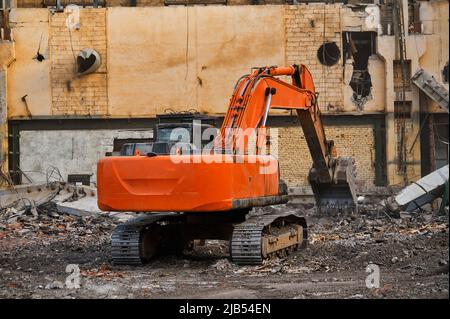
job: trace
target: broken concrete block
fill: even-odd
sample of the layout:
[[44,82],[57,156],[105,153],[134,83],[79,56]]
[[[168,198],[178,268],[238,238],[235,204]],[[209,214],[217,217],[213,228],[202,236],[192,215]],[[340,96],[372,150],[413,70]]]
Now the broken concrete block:
[[389,210],[394,212],[400,210],[407,211],[409,212],[421,207],[441,196],[445,187],[445,183],[448,183],[449,166],[447,165],[429,174],[401,190],[399,194],[388,198],[386,205]]
[[73,197],[73,190],[69,190],[68,188],[63,188],[52,200],[53,202],[58,203],[65,202],[71,198]]
[[102,213],[97,204],[97,197],[91,196],[87,196],[78,200],[70,202],[62,202],[56,204],[57,209],[59,212],[77,216],[92,216],[97,217]]
[[1,208],[9,208],[13,207],[18,211],[24,210],[30,206],[30,202],[34,202],[34,206],[38,206],[47,202],[54,198],[60,189],[60,185],[57,183],[53,183],[49,184],[43,184],[21,185],[14,186],[4,190],[0,190],[0,198]]

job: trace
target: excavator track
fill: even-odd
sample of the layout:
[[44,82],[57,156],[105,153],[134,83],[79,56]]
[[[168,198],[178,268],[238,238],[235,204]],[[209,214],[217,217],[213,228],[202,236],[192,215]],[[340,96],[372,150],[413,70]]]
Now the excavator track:
[[113,263],[119,265],[139,265],[143,263],[144,255],[143,249],[144,235],[144,229],[173,214],[152,214],[134,218],[124,223],[117,226],[113,232],[111,238],[111,251]]
[[[244,222],[234,225],[233,231],[230,242],[230,250],[232,261],[239,265],[259,264],[265,259],[275,256],[284,256],[302,246],[306,246],[307,240],[307,228],[305,219],[296,215],[292,212],[275,213],[271,212],[261,215],[251,216]],[[161,239],[168,234],[163,225],[177,222],[178,213],[163,213],[140,216],[117,226],[111,237],[112,242],[111,249],[113,263],[117,265],[141,265],[155,255],[161,249]]]
[[296,215],[292,212],[285,212],[281,213],[269,213],[262,215],[252,216],[242,223],[235,225],[230,244],[230,250],[232,261],[237,264],[244,265],[260,264],[263,260],[276,255],[283,256],[300,247],[305,247],[307,243],[307,227],[305,219]]

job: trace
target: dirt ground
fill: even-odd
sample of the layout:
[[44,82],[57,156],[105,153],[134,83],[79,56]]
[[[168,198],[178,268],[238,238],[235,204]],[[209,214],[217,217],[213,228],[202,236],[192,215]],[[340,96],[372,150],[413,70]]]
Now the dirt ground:
[[[367,213],[356,216],[317,217],[307,207],[297,206],[285,208],[306,211],[309,228],[309,243],[307,248],[296,252],[286,258],[267,261],[262,266],[236,266],[228,260],[228,242],[212,241],[181,256],[163,256],[144,266],[114,266],[110,257],[110,234],[118,222],[110,216],[92,217],[76,217],[52,212],[48,209],[35,214],[0,220],[0,298],[300,298],[449,298],[448,251],[449,232],[447,215],[441,216],[434,212],[415,214],[401,214],[400,218],[393,218],[382,213]],[[380,288],[366,288],[366,267],[371,263],[378,264],[380,271]],[[68,288],[66,267],[71,264],[79,265],[80,273],[80,288]]]

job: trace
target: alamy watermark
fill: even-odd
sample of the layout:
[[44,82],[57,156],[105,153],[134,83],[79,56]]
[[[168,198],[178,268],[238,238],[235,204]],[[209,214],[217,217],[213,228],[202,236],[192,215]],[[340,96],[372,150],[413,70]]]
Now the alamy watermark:
[[194,120],[191,130],[184,127],[179,127],[171,130],[169,138],[165,137],[164,141],[170,145],[170,158],[172,162],[176,164],[185,163],[203,163],[207,164],[218,163],[254,163],[259,165],[259,174],[273,174],[277,172],[278,168],[278,128],[272,128],[268,129],[264,127],[260,128],[227,128],[223,130],[219,130],[211,127],[206,128],[202,125],[200,120]]
[[368,274],[365,280],[366,287],[370,289],[379,288],[380,288],[380,267],[376,264],[370,263],[366,268],[366,273],[368,273]]
[[80,288],[80,269],[78,265],[76,264],[67,264],[65,272],[70,274],[66,277],[65,283],[67,288],[70,289],[76,289]]

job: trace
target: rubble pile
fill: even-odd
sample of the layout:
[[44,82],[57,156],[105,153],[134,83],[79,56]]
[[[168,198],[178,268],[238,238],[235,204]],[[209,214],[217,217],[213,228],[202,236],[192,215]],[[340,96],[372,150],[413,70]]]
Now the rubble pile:
[[81,236],[90,235],[100,235],[109,233],[114,228],[117,221],[105,216],[75,216],[59,212],[55,202],[50,201],[37,206],[32,205],[23,207],[18,210],[17,205],[1,209],[0,212],[0,238],[11,237],[18,237],[27,238],[49,236],[64,238],[71,235]]
[[[116,225],[136,215],[131,213],[107,213],[94,210],[91,203],[95,198],[90,189],[67,188],[63,185],[54,189],[39,187],[0,194],[0,297],[100,298],[158,297],[215,296],[208,291],[217,289],[216,295],[270,298],[301,298],[338,297],[352,298],[411,297],[448,297],[448,216],[432,210],[410,213],[400,212],[397,217],[387,214],[380,203],[363,203],[361,213],[329,216],[317,215],[312,205],[280,205],[254,209],[251,214],[272,211],[291,211],[306,217],[308,225],[308,246],[286,257],[267,260],[260,265],[238,266],[229,259],[229,245],[228,241],[206,240],[180,256],[162,256],[144,266],[117,266],[112,263],[110,249],[111,233]],[[382,289],[371,291],[366,288],[364,282],[366,266],[373,263],[380,266],[385,284]],[[65,287],[66,268],[70,263],[80,267],[81,289],[72,290]]]
[[[318,251],[324,258],[321,262],[326,271],[335,270],[348,270],[359,266],[363,267],[370,263],[397,268],[402,266],[422,264],[430,269],[429,261],[419,257],[425,253],[435,253],[440,255],[439,260],[443,258],[448,260],[448,227],[448,216],[440,216],[433,212],[428,212],[416,216],[406,215],[398,219],[393,219],[388,216],[374,218],[363,216],[359,218],[347,218],[337,221],[319,220],[311,226],[310,251],[311,255],[307,254],[300,255],[299,261],[307,265]],[[317,264],[320,259],[314,258],[313,263]],[[435,263],[431,268],[439,265]]]
[[24,210],[18,211],[13,207],[4,210],[0,212],[0,238],[11,237],[19,237],[30,238],[34,236],[42,237],[43,236],[54,236],[64,238],[70,235],[83,236],[88,235],[108,233],[114,228],[116,223],[113,219],[104,216],[99,217],[85,216],[81,217],[60,213],[56,210],[56,204],[52,203],[44,205],[45,209],[39,208],[35,211],[29,210]]
[[[367,204],[364,215],[322,216],[314,215],[313,211],[307,208],[301,210],[306,214],[308,221],[309,242],[307,248],[285,258],[277,258],[265,261],[262,266],[251,266],[237,267],[226,259],[220,259],[210,267],[216,271],[231,274],[240,274],[244,273],[256,276],[263,276],[268,273],[291,274],[326,273],[340,271],[362,270],[371,263],[401,271],[409,271],[413,274],[420,272],[429,272],[448,273],[448,241],[449,231],[448,216],[431,211],[425,211],[415,214],[401,214],[399,218],[394,218],[383,212],[382,204]],[[423,257],[424,253],[433,255],[432,261]],[[278,207],[265,207],[264,211],[272,209],[282,209],[280,204]],[[294,207],[287,205],[284,209],[294,209]],[[372,211],[368,212],[367,207],[374,207]]]
[[31,185],[15,188],[9,191],[3,191],[0,195],[0,238],[11,237],[32,238],[33,236],[42,237],[66,238],[79,237],[80,242],[83,242],[82,236],[97,236],[109,235],[117,224],[137,215],[130,213],[115,213],[101,212],[96,205],[96,190],[89,187],[72,185],[62,182],[53,182],[48,184],[36,185]]

